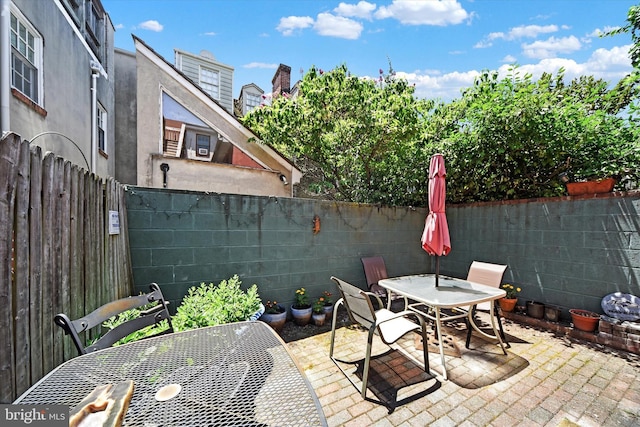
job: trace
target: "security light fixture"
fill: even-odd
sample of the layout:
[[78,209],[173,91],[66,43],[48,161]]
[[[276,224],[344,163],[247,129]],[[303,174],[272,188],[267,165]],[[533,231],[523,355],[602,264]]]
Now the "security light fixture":
[[169,170],[170,169],[169,164],[165,163],[160,164],[160,168],[163,173],[163,187],[166,188],[167,186],[167,173]]

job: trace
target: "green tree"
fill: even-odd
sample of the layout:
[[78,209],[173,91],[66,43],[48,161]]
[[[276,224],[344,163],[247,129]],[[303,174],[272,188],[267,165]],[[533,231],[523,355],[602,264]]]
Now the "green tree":
[[631,60],[633,67],[637,69],[640,68],[640,4],[630,7],[627,16],[627,24],[623,26],[607,32],[602,36],[608,36],[626,33],[630,33],[632,40],[632,46],[629,52],[629,56]]
[[637,186],[640,154],[637,124],[629,111],[637,97],[637,78],[632,74],[611,89],[606,81],[587,76],[565,82],[563,69],[555,75],[547,73],[535,82],[529,74],[521,75],[516,65],[505,78],[500,79],[497,72],[484,71],[460,98],[449,103],[415,99],[412,86],[404,80],[395,78],[392,69],[375,80],[351,76],[345,65],[328,72],[313,68],[303,77],[298,98],[279,97],[269,106],[260,108],[247,115],[244,121],[261,139],[292,159],[305,175],[297,196],[391,205],[427,206],[427,171],[430,157],[437,152],[444,153],[447,164],[447,201],[455,203],[555,196],[564,194],[565,188],[558,178],[560,173],[567,172],[577,180],[592,177],[618,176],[620,189]]
[[[350,75],[346,66],[342,65],[328,72],[313,67],[303,76],[298,98],[290,99],[285,96],[276,97],[271,106],[255,109],[242,121],[264,141],[291,158],[304,173],[305,178],[299,195],[339,200],[393,205],[404,204],[423,204],[426,199],[424,163],[421,163],[423,150],[417,139],[421,132],[422,114],[430,108],[432,102],[417,100],[413,95],[415,89],[404,80],[394,78],[392,68],[386,76],[381,70],[379,79],[365,79]],[[417,163],[421,170],[416,173],[407,173],[408,167]]]
[[564,188],[557,176],[562,172],[570,172],[577,179],[618,175],[628,181],[637,179],[638,158],[632,154],[637,146],[632,125],[618,114],[627,105],[620,93],[624,85],[608,90],[606,82],[589,77],[582,77],[565,85],[562,69],[557,75],[545,74],[534,83],[531,75],[520,75],[515,66],[506,78],[499,80],[497,72],[485,72],[476,79],[474,86],[466,90],[461,98],[446,106],[447,133],[441,136],[445,142],[442,150],[447,161],[448,179],[448,200],[454,202],[484,201],[564,195]]

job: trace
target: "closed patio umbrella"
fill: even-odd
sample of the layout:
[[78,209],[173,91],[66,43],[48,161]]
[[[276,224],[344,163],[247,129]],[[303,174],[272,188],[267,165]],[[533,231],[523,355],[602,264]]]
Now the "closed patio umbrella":
[[423,232],[421,241],[423,249],[430,255],[436,256],[435,285],[438,286],[439,266],[439,257],[443,255],[447,255],[451,249],[449,231],[445,212],[446,178],[446,172],[444,159],[441,154],[434,154],[430,160],[429,175],[429,191],[428,195],[429,211],[425,221],[425,227]]

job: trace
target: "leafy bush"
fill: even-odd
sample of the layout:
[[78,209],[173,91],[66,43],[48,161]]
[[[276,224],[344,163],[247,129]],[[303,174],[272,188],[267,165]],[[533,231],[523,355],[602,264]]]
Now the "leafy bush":
[[241,282],[238,276],[234,275],[231,279],[221,281],[217,286],[212,283],[208,284],[203,283],[198,287],[189,288],[188,294],[183,300],[182,304],[178,307],[176,315],[172,317],[174,330],[179,331],[240,321],[247,320],[259,310],[261,302],[255,283],[245,292],[240,287]]
[[[505,78],[497,72],[484,71],[460,97],[448,103],[415,99],[413,87],[403,79],[395,77],[392,69],[378,80],[362,79],[352,75],[344,65],[327,72],[312,67],[303,78],[298,98],[278,97],[271,105],[252,110],[243,120],[263,141],[272,145],[291,158],[305,174],[297,190],[299,196],[389,205],[426,206],[429,159],[434,153],[443,153],[447,166],[447,203],[453,203],[562,196],[567,190],[558,177],[565,172],[575,180],[613,176],[618,178],[617,189],[635,189],[640,184],[640,73],[634,72],[611,88],[609,82],[589,76],[584,76],[568,81],[562,68],[556,73],[545,73],[537,80],[514,65]],[[640,9],[634,9],[634,19],[640,15]]]
[[[222,281],[217,287],[212,283],[190,288],[188,294],[178,308],[176,315],[172,317],[172,323],[175,331],[181,331],[203,327],[248,320],[260,310],[261,301],[257,291],[257,285],[253,285],[245,292],[240,287],[241,282],[236,274],[231,279]],[[152,325],[136,331],[115,343],[114,346],[132,342],[155,335],[169,326],[165,320],[156,325]],[[110,330],[128,321],[138,317],[142,311],[147,310],[150,306],[145,306],[126,311],[104,322],[102,326]]]

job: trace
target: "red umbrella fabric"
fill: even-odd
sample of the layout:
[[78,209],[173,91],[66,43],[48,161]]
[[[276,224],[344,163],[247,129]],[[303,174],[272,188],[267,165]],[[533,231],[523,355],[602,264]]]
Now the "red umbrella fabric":
[[[445,211],[446,183],[446,172],[444,159],[441,154],[436,154],[431,157],[429,172],[429,192],[428,196],[429,208],[429,213],[426,218],[425,225],[421,240],[423,249],[429,254],[437,257],[448,254],[451,250],[451,246],[448,226]],[[439,257],[436,260],[436,287],[439,271]]]

